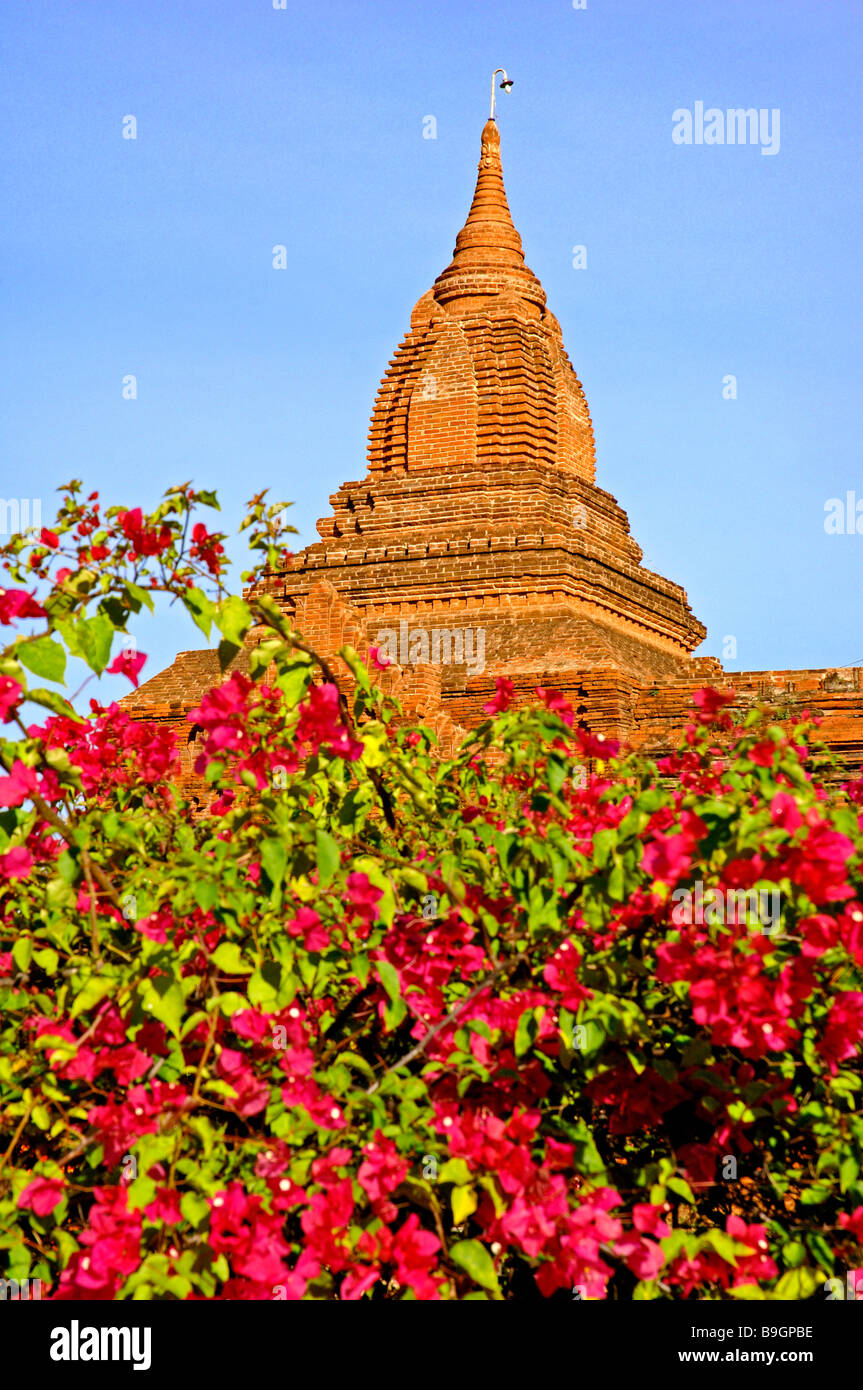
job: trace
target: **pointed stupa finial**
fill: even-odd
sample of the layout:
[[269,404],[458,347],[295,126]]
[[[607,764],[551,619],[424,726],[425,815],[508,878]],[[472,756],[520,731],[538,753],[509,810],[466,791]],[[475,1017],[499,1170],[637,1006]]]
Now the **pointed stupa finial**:
[[[500,135],[493,113],[483,128],[476,188],[466,222],[457,237],[452,262],[435,280],[434,297],[439,304],[447,304],[454,300],[502,294],[514,294],[541,309],[547,298],[538,279],[526,265],[520,237],[512,221],[504,185],[500,152]],[[492,114],[494,110],[494,76],[503,71],[506,81],[501,83],[506,91],[511,84],[503,69],[497,69],[492,79]]]

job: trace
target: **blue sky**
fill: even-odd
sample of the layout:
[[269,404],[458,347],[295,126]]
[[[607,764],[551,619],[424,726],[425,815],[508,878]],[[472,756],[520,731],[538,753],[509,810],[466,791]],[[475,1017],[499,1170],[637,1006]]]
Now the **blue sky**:
[[[77,475],[111,502],[153,504],[164,487],[187,478],[219,490],[226,528],[236,524],[245,498],[261,488],[295,503],[293,520],[307,543],[340,482],[363,477],[366,432],[375,389],[416,301],[446,264],[470,202],[492,68],[505,65],[516,86],[498,107],[505,174],[512,214],[588,396],[598,442],[598,481],[624,505],[648,566],[683,584],[710,635],[701,652],[720,655],[725,635],[737,638],[737,669],[863,664],[863,624],[858,607],[863,535],[826,535],[824,502],[862,488],[863,372],[859,74],[863,67],[863,0],[592,0],[576,11],[571,0],[291,1],[280,11],[268,0],[5,1],[0,13],[6,78],[0,98],[3,202],[2,496],[43,497],[47,515],[56,485]],[[780,152],[765,157],[758,146],[675,145],[671,113],[696,105],[780,109]],[[200,639],[183,618],[167,615],[138,633],[151,673]],[[289,246],[290,269],[272,269],[273,245]],[[138,400],[122,399],[125,375],[137,376]],[[722,399],[723,377],[737,376],[737,400]],[[573,269],[573,245],[587,246],[587,269]],[[137,140],[122,139],[124,116],[137,118]],[[426,115],[437,119],[437,139],[422,138]],[[112,678],[99,694],[123,693]]]

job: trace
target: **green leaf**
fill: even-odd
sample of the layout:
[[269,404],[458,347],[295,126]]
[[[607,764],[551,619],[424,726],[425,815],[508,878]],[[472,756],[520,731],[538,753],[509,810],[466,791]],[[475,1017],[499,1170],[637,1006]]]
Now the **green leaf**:
[[231,1017],[237,1012],[247,1010],[249,1001],[245,996],[238,993],[230,991],[219,995],[218,1005],[219,1009],[223,1016],[227,1017]]
[[91,618],[84,619],[78,623],[76,630],[78,644],[82,657],[94,672],[100,674],[108,663],[114,632],[113,626],[104,615],[97,614]]
[[524,1011],[519,1018],[514,1041],[514,1049],[517,1057],[523,1056],[531,1049],[539,1031],[535,1010],[530,1008]]
[[473,1179],[473,1175],[466,1162],[463,1158],[459,1157],[448,1160],[442,1167],[438,1175],[438,1182],[451,1182],[461,1185],[469,1184]]
[[112,977],[107,976],[103,973],[99,975],[91,975],[86,981],[74,1001],[70,1013],[70,1018],[76,1018],[80,1013],[90,1011],[105,995],[113,992],[116,987],[116,980]]
[[351,646],[347,645],[341,649],[340,654],[351,671],[361,688],[368,694],[371,689],[370,679],[366,668],[356,651]]
[[316,853],[318,872],[318,882],[320,887],[327,887],[333,879],[334,875],[340,864],[340,851],[337,842],[324,830],[316,829]]
[[625,897],[625,883],[623,865],[619,860],[615,860],[608,877],[608,893],[611,900],[617,902],[622,902]]
[[156,1182],[145,1174],[142,1174],[130,1184],[127,1190],[127,1204],[130,1209],[139,1209],[147,1206],[156,1198]]
[[174,1036],[179,1037],[185,1006],[185,995],[180,982],[165,976],[160,976],[148,981],[145,990],[145,1011],[164,1024]]
[[737,1246],[733,1238],[724,1232],[714,1229],[705,1234],[704,1243],[712,1246],[722,1259],[735,1266],[737,1262]]
[[384,726],[376,721],[363,726],[361,733],[361,740],[363,744],[363,762],[367,767],[376,768],[381,766],[386,762],[389,743],[387,732]]
[[61,644],[46,636],[41,636],[31,641],[20,643],[16,650],[22,665],[41,678],[61,683],[64,677],[66,662],[66,653]]
[[396,968],[389,961],[381,960],[374,963],[380,979],[393,1005],[401,998],[401,990],[399,978]]
[[142,606],[146,606],[150,612],[155,612],[152,596],[147,590],[130,581],[126,581],[125,586],[126,590],[131,602],[131,606],[134,612],[138,612]]
[[639,1281],[632,1293],[632,1297],[633,1301],[651,1301],[660,1297],[660,1290],[657,1281]]
[[453,1261],[468,1274],[479,1286],[496,1294],[500,1293],[499,1284],[492,1257],[488,1249],[477,1240],[464,1240],[451,1246],[449,1253]]
[[357,977],[361,988],[365,988],[368,978],[371,963],[367,955],[358,953],[353,956],[351,960],[351,969]]
[[278,675],[275,684],[282,692],[287,706],[294,707],[304,695],[312,673],[312,661],[304,654],[298,654],[296,659]]
[[239,648],[253,621],[253,616],[251,610],[244,600],[237,595],[231,595],[219,603],[213,611],[213,619],[226,641]]
[[471,1186],[453,1187],[451,1194],[451,1201],[454,1224],[458,1226],[462,1225],[477,1208],[478,1204],[478,1199],[475,1189]]
[[670,1177],[667,1181],[667,1187],[677,1195],[681,1197],[687,1202],[694,1206],[696,1201],[689,1184],[682,1177]]
[[816,1184],[811,1187],[805,1189],[801,1192],[800,1199],[801,1205],[808,1206],[818,1205],[826,1201],[831,1194],[831,1187],[825,1184]]
[[618,840],[618,829],[602,829],[595,834],[593,845],[593,856],[595,864],[600,868],[605,867]]
[[[217,651],[220,669],[224,673],[241,650],[240,644],[236,644],[231,642],[226,639],[223,639],[219,642]],[[258,785],[254,780],[254,786]]]
[[782,1255],[786,1265],[790,1268],[795,1268],[801,1265],[806,1257],[806,1248],[802,1241],[798,1240],[790,1240],[785,1243],[782,1248]]
[[33,941],[28,937],[20,937],[15,942],[12,949],[12,956],[15,963],[22,972],[27,972],[32,957],[33,947]]
[[555,794],[559,791],[565,780],[569,769],[566,762],[555,754],[549,754],[546,771],[547,782],[550,790]]
[[250,980],[247,989],[248,999],[251,1004],[265,1012],[272,1012],[280,1007],[279,999],[280,991],[281,968],[276,962],[268,962],[261,970],[255,971]]
[[219,889],[217,884],[210,880],[197,879],[193,885],[192,891],[194,899],[203,912],[208,912],[215,904],[219,896]]
[[786,1272],[779,1280],[771,1293],[771,1298],[776,1300],[793,1301],[809,1299],[817,1289],[820,1282],[814,1270],[807,1266],[802,1266]]
[[843,1160],[840,1166],[840,1189],[844,1195],[856,1181],[860,1170],[856,1158],[852,1155],[848,1155]]
[[273,888],[278,888],[283,880],[287,859],[287,849],[283,841],[272,837],[261,842],[260,847],[260,853],[262,866]]
[[209,1204],[203,1196],[193,1191],[188,1191],[183,1194],[180,1203],[181,1211],[184,1218],[193,1227],[201,1226],[208,1218],[210,1214]]
[[251,652],[249,658],[249,676],[256,681],[261,677],[279,654],[284,654],[287,649],[284,643],[278,639],[269,639],[258,644]]
[[241,950],[237,942],[221,942],[213,953],[211,959],[218,969],[232,975],[253,973],[253,968],[243,958]]
[[207,639],[209,639],[215,609],[213,604],[199,588],[193,587],[184,592],[181,597],[183,603],[196,625]]
[[34,959],[37,965],[49,975],[55,972],[59,963],[59,957],[57,952],[50,948],[45,948],[34,952]]
[[27,699],[49,710],[56,715],[82,723],[84,722],[69,702],[58,692],[53,692],[41,687],[27,690]]

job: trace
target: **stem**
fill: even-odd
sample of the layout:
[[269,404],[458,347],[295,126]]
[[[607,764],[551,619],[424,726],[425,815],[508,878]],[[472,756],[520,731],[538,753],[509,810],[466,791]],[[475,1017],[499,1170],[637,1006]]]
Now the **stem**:
[[[31,791],[29,796],[39,813],[61,836],[71,849],[81,849],[70,829],[39,794]],[[82,850],[82,858],[86,856],[91,872],[110,901],[122,912],[121,900],[99,865],[89,860],[88,851]]]
[[[471,990],[467,996],[456,1004],[447,1016],[430,1029],[417,1045],[385,1070],[381,1077],[370,1085],[365,1094],[370,1095],[379,1089],[388,1076],[417,1058],[423,1053],[430,1042],[446,1027],[457,1020],[459,1016],[478,994],[491,985],[495,983],[513,962],[510,960],[487,975]],[[517,964],[521,964],[521,958],[517,958]]]
[[28,1122],[33,1108],[32,1100],[28,1105],[7,1149],[0,1158],[0,1174],[2,1172]]
[[[326,681],[334,685],[337,691],[340,709],[344,722],[352,734],[356,736],[357,728],[349,707],[348,702],[335,673],[328,661],[312,648],[297,637],[288,628],[280,633],[294,648],[309,656],[320,668]],[[377,769],[367,767],[365,769],[378,795],[387,825],[393,831],[396,827],[396,820],[392,799]],[[266,612],[254,605],[256,611],[269,628],[273,626],[272,620]]]
[[91,927],[91,942],[95,965],[101,964],[99,948],[96,902],[97,896],[94,882],[89,854],[87,850],[82,850],[81,858],[89,893],[89,911]]

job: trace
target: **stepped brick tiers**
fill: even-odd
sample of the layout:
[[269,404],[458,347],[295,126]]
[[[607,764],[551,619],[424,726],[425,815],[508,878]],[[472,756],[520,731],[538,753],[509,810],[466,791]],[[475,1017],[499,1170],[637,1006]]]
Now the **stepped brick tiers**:
[[[414,307],[408,332],[390,362],[372,410],[366,477],[343,485],[330,500],[334,513],[316,526],[321,538],[260,581],[314,648],[329,657],[346,641],[361,651],[380,645],[395,662],[384,678],[410,713],[433,725],[446,752],[481,718],[499,676],[513,681],[517,699],[529,699],[539,684],[563,692],[588,728],[660,752],[673,746],[686,723],[691,692],[704,684],[733,685],[743,702],[760,700],[821,713],[825,738],[856,767],[863,759],[862,670],[725,673],[717,660],[690,655],[707,635],[679,585],[646,569],[622,507],[595,482],[595,442],[588,406],[540,282],[525,262],[520,236],[513,225],[503,184],[498,126],[490,119],[483,129],[476,191],[450,263]],[[123,703],[155,718],[181,721],[219,674],[215,652],[187,652]]]

